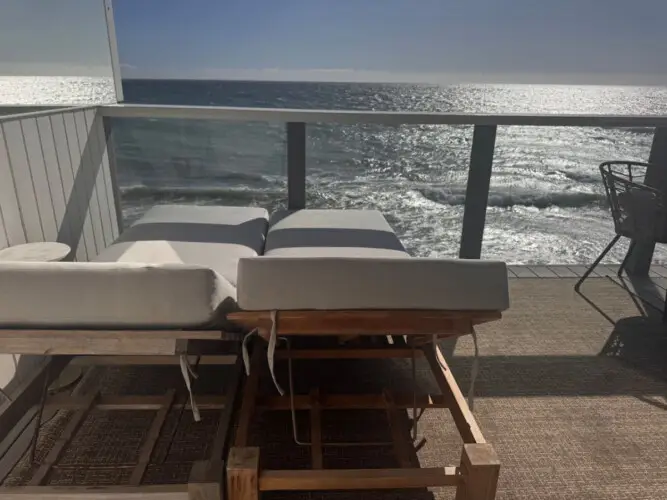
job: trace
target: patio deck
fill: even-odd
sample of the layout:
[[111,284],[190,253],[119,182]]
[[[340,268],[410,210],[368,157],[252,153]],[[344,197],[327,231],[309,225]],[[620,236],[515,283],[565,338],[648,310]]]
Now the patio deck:
[[[475,415],[488,441],[494,445],[501,461],[498,499],[664,499],[667,488],[667,329],[660,321],[667,267],[653,267],[650,280],[618,280],[613,267],[601,267],[576,294],[572,288],[583,269],[576,266],[511,266],[510,279],[512,305],[503,320],[479,327],[480,372],[476,388]],[[152,411],[106,411],[92,410],[46,481],[51,485],[127,484],[156,412]],[[142,483],[184,483],[193,462],[205,456],[217,410],[204,411],[202,424],[194,424],[188,411],[173,410],[167,417]],[[345,386],[363,392],[378,390],[388,379],[396,390],[410,389],[410,371],[407,361],[370,360],[361,362],[341,360],[324,373],[321,362],[296,362],[297,390],[315,382],[333,393]],[[183,384],[177,366],[141,367],[96,367],[86,379],[87,391],[98,388],[106,395],[136,393],[161,395]],[[426,439],[416,456],[422,466],[456,465],[460,459],[461,440],[446,410],[427,410],[419,423],[419,439]],[[310,451],[291,442],[288,412],[271,412],[271,420],[259,418],[254,427],[273,443],[261,457],[269,467],[310,468]],[[323,439],[340,439],[343,428],[347,439],[384,440],[387,427],[377,424],[386,418],[383,411],[350,413],[323,412]],[[26,484],[55,443],[73,412],[62,412],[51,417],[41,434],[36,466],[30,467],[25,455],[7,475],[4,485]],[[362,449],[324,448],[324,467],[389,466],[393,463],[391,447]],[[453,491],[444,488],[431,491],[264,494],[263,498],[453,498]],[[441,344],[462,389],[467,387],[473,352],[471,338],[465,337]],[[209,395],[219,391],[225,367],[203,366],[196,392]],[[436,390],[425,366],[418,365],[418,379],[424,391]],[[8,453],[0,462],[0,475],[7,461]],[[301,428],[306,435],[308,426],[305,420]],[[266,391],[274,391],[267,379]],[[307,370],[308,379],[298,376]]]

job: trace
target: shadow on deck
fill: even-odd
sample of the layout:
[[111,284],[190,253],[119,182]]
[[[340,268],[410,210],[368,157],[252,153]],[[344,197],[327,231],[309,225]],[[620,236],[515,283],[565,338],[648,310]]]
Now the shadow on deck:
[[[488,441],[494,445],[502,463],[498,499],[663,499],[667,486],[667,327],[661,322],[662,312],[635,297],[636,284],[626,287],[622,281],[601,277],[588,279],[579,295],[572,290],[577,277],[510,279],[512,307],[501,321],[479,327],[480,371],[476,387],[475,415]],[[92,411],[47,481],[51,484],[122,484],[128,480],[153,417],[152,412],[126,411],[106,412]],[[189,411],[174,411],[168,416],[143,483],[185,483],[192,463],[205,457],[216,412],[204,412],[204,423],[195,424]],[[381,360],[349,361],[339,360],[326,369],[321,362],[300,361],[295,364],[297,392],[307,392],[308,386],[316,383],[332,392],[342,389],[363,392],[380,390],[384,384],[402,392],[411,388],[409,362]],[[98,367],[87,382],[102,389],[103,394],[143,393],[160,395],[183,384],[177,367]],[[416,455],[422,467],[459,464],[461,440],[446,410],[427,410],[419,422],[418,433],[426,442]],[[271,418],[259,418],[254,424],[255,444],[270,438],[263,457],[267,466],[310,468],[309,450],[291,442],[289,412],[270,412]],[[387,440],[380,421],[387,418],[381,411],[323,413],[323,438],[356,440]],[[324,467],[392,466],[391,448],[325,448]],[[265,494],[264,498],[453,498],[453,492],[446,488],[429,491]],[[468,385],[473,350],[471,338],[464,337],[441,345],[464,393]],[[42,435],[37,461],[44,458],[71,416],[71,412],[60,412],[48,422]],[[197,390],[201,394],[217,393],[225,368],[204,366]],[[25,456],[7,478],[5,484],[24,484],[34,472]],[[423,391],[436,391],[427,368],[419,362],[417,378]],[[300,424],[306,440],[309,426],[306,419]],[[284,366],[278,364],[278,379],[285,380]],[[264,389],[272,394],[271,380],[265,380]]]

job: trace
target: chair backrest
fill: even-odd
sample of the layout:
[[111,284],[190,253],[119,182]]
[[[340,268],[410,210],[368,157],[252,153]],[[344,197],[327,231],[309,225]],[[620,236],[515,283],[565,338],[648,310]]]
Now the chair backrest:
[[637,240],[660,242],[667,242],[667,216],[662,192],[645,184],[645,178],[647,169],[650,165],[646,163],[626,161],[611,161],[600,164],[600,169],[604,186],[614,222],[616,233]]

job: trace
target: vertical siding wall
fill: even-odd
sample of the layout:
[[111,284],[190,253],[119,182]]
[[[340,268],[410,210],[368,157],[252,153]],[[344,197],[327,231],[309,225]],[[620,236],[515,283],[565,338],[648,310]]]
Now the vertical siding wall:
[[87,261],[93,258],[119,235],[119,230],[114,198],[114,181],[111,174],[102,117],[98,108],[70,108],[0,118],[0,248],[27,242],[56,241],[66,243],[73,249],[72,258],[79,261]]

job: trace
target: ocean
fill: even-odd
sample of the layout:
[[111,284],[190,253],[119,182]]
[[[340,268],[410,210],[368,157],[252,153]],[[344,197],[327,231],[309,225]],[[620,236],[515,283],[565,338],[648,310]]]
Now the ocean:
[[[614,235],[597,165],[608,159],[648,160],[653,130],[649,128],[498,127],[498,131],[482,257],[496,258],[517,264],[590,264]],[[469,126],[403,126],[315,124],[307,127],[307,205],[320,208],[374,208],[382,211],[412,255],[454,257],[458,254],[473,128]],[[188,120],[114,119],[113,128],[124,217],[129,224],[154,204],[179,203],[263,206],[271,210],[286,205],[286,154],[284,125],[276,124]],[[481,85],[446,86],[403,84],[317,83],[150,80],[124,80],[125,101],[133,103],[266,107],[275,108],[376,110],[475,113],[569,113],[667,115],[667,88],[615,86]],[[69,82],[55,86],[57,92],[79,89],[82,103],[112,96],[99,82]],[[627,246],[619,244],[607,262],[620,262]],[[658,248],[655,261],[667,261],[667,251]]]

